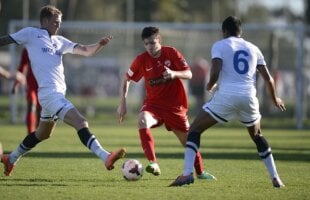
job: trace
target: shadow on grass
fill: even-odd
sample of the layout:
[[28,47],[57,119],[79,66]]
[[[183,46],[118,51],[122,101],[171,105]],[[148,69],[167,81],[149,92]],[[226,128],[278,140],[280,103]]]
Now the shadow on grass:
[[[31,152],[26,155],[27,157],[50,158],[98,158],[90,152]],[[224,152],[226,153],[221,152],[219,153],[212,152],[208,153],[203,153],[204,159],[213,159],[236,160],[255,160],[259,158],[257,153],[251,153],[229,152]],[[275,160],[290,161],[297,161],[310,162],[310,154],[292,153],[286,153],[280,152],[273,154]],[[159,159],[172,159],[170,158],[179,159],[184,159],[184,153],[160,153],[156,154]],[[128,152],[125,158],[139,158],[143,159],[145,157],[143,153],[138,153],[134,152],[132,153]]]
[[33,179],[25,178],[0,178],[0,186],[27,186],[25,187],[33,186],[37,187],[39,186],[44,187],[49,186],[49,187],[78,186],[85,185],[85,183],[92,186],[93,187],[97,187],[104,186],[106,187],[111,185],[110,182],[121,182],[125,181],[123,179],[117,180],[109,180],[109,183],[107,183],[107,180],[102,178],[100,179],[80,179],[60,178],[62,179],[54,178],[47,179],[45,178],[37,178]]

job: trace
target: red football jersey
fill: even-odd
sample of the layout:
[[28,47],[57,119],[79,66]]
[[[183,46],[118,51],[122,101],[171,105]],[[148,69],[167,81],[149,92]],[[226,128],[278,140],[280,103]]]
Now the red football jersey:
[[187,109],[187,96],[182,82],[180,79],[168,80],[163,79],[163,73],[166,67],[174,71],[182,71],[190,69],[182,54],[176,49],[172,47],[162,46],[161,49],[161,53],[160,57],[156,58],[151,57],[147,52],[142,53],[136,57],[127,73],[127,78],[136,82],[137,82],[143,77],[145,81],[146,96],[143,103],[147,105],[158,106],[164,109],[167,108],[167,110],[176,109]]

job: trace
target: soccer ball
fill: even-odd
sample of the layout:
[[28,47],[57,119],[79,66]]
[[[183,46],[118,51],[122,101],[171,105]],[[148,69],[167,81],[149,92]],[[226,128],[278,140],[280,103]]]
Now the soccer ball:
[[136,181],[140,179],[143,175],[143,170],[144,170],[142,165],[138,160],[134,159],[129,159],[124,162],[121,168],[122,174],[125,180],[126,179],[128,181]]

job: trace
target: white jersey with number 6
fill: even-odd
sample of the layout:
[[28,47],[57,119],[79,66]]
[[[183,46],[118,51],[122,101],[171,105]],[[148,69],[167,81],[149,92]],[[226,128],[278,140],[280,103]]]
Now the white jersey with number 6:
[[237,37],[229,37],[216,42],[212,47],[211,55],[212,59],[217,58],[222,59],[222,67],[219,78],[218,83],[218,92],[221,93],[243,95],[256,95],[256,75],[257,65],[266,65],[264,57],[258,47],[251,43],[241,38]]

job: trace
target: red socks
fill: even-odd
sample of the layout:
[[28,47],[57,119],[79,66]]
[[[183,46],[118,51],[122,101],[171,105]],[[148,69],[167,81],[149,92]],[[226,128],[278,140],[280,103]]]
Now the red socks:
[[144,129],[139,129],[139,134],[142,148],[143,148],[144,153],[146,157],[149,161],[156,162],[156,159],[154,145],[154,139],[150,131],[150,129],[146,128],[142,128]]
[[197,175],[198,175],[202,174],[203,170],[203,160],[201,155],[199,151],[198,151],[195,158],[194,167]]
[[30,134],[35,131],[37,126],[36,115],[34,112],[29,112],[28,114],[27,112],[26,121],[28,134]]

